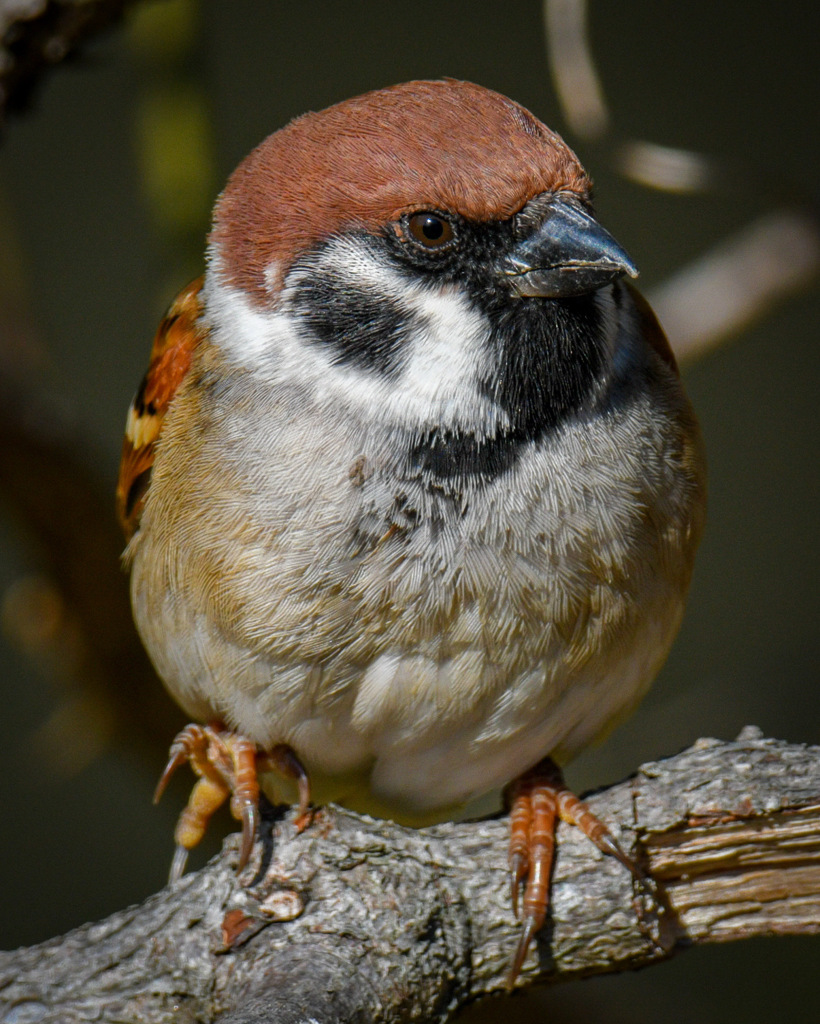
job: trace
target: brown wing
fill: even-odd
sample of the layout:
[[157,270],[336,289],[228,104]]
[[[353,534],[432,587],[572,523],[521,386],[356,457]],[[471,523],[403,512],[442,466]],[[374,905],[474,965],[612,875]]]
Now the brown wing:
[[179,386],[189,369],[193,352],[201,336],[197,323],[200,312],[199,295],[203,278],[198,278],[181,291],[168,310],[158,329],[153,343],[149,367],[131,404],[127,420],[116,493],[116,508],[119,521],[128,541],[137,530],[150,480],[156,442],[160,435],[165,415]]

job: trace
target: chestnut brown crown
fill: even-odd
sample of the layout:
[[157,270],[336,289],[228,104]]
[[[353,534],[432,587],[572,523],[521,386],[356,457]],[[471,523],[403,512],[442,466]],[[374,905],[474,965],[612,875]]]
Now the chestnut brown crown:
[[[267,138],[236,169],[216,204],[210,245],[228,282],[244,290],[255,303],[268,304],[295,258],[326,237],[348,229],[380,230],[408,211],[429,209],[450,212],[475,221],[504,220],[517,213],[533,196],[546,192],[571,191],[587,199],[591,184],[574,154],[559,137],[524,108],[500,94],[468,82],[446,79],[434,81],[415,81],[360,95],[316,113],[304,114]],[[272,263],[278,268],[273,283],[268,278]]]

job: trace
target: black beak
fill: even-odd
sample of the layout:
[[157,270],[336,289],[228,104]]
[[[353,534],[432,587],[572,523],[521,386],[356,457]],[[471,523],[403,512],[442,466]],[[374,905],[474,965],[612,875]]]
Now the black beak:
[[592,292],[624,274],[634,278],[638,275],[637,269],[625,251],[577,201],[565,196],[557,196],[545,203],[540,198],[532,202],[539,204],[539,218],[534,230],[514,246],[499,268],[515,294],[522,297],[567,298]]

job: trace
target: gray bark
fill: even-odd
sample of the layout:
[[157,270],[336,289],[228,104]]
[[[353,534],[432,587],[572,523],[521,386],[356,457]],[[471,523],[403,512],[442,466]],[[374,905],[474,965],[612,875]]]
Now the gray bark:
[[[468,1002],[502,990],[519,929],[510,910],[505,866],[507,825],[503,818],[413,830],[330,807],[321,809],[306,832],[296,836],[291,816],[270,812],[263,824],[251,864],[236,877],[237,836],[229,837],[220,857],[139,905],[33,948],[0,954],[0,1020],[5,1024],[28,1022],[194,1022],[390,1022],[408,1020],[444,1021]],[[628,873],[572,829],[560,826],[550,915],[517,983],[522,986],[651,964],[695,943],[730,941],[756,935],[820,932],[820,750],[762,738],[749,728],[733,743],[703,740],[675,757],[642,766],[633,778],[590,797],[590,804],[658,885],[658,903],[652,907],[636,894]]]

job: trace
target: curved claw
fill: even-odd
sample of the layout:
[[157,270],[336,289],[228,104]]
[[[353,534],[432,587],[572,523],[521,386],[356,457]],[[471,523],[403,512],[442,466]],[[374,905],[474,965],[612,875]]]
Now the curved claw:
[[250,802],[243,804],[241,811],[242,836],[239,859],[237,866],[237,873],[241,871],[247,864],[252,852],[257,830],[257,822],[258,818],[256,805]]
[[312,822],[313,813],[310,803],[310,789],[309,780],[307,774],[299,763],[299,772],[297,781],[299,797],[299,804],[297,816],[295,820],[295,826],[298,835]]
[[260,762],[269,768],[296,782],[299,796],[299,805],[294,824],[298,835],[312,822],[312,810],[310,806],[311,798],[309,776],[293,750],[286,744],[278,744],[261,756]]
[[658,899],[656,887],[653,880],[646,875],[636,863],[621,847],[612,835],[607,832],[597,838],[596,843],[601,851],[612,856],[628,870],[637,886],[648,899],[656,904]]
[[626,854],[612,835],[609,832],[601,834],[596,843],[601,851],[612,856],[631,872],[636,881],[645,882],[643,874],[631,858]]
[[173,752],[158,782],[153,795],[153,805],[158,804],[171,778],[175,772],[188,758],[187,752],[183,750],[179,750]]
[[177,845],[174,854],[169,874],[169,884],[178,880],[184,873],[187,862],[189,852],[183,845]]
[[509,861],[509,870],[510,890],[511,900],[514,916],[520,919],[519,908],[519,894],[521,885],[527,874],[528,870],[528,858],[522,853],[516,852],[510,854]]
[[512,990],[519,975],[530,946],[540,928],[542,922],[538,921],[534,915],[527,915],[524,920],[522,929],[510,969],[506,981],[507,990]]

